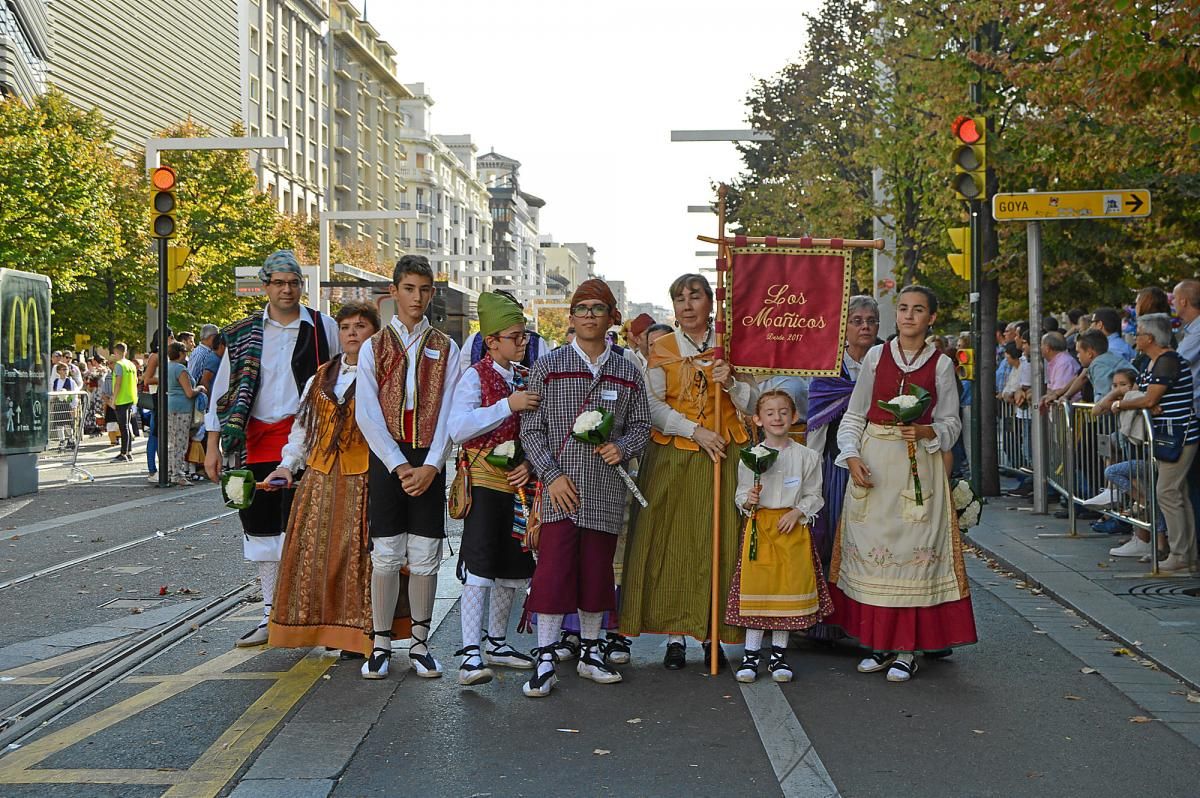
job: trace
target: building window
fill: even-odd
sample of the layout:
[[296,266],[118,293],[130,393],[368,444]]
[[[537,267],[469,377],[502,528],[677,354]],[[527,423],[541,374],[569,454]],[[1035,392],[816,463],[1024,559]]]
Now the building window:
[[250,50],[255,53],[260,53],[260,37],[258,28],[254,26],[250,26]]
[[259,100],[259,79],[255,76],[250,76],[250,98],[256,102]]

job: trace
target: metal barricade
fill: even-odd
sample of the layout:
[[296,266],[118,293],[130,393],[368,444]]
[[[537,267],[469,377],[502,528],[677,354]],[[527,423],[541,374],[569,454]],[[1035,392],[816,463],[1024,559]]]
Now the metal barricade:
[[1116,419],[1110,414],[1093,415],[1093,403],[1059,403],[1052,406],[1048,428],[1048,483],[1067,500],[1069,531],[1067,537],[1082,538],[1077,529],[1076,506],[1110,488],[1112,502],[1098,509],[1102,514],[1148,532],[1152,542],[1151,551],[1152,573],[1158,574],[1155,520],[1158,516],[1152,418],[1148,410],[1139,411],[1145,434],[1135,440],[1119,433]]
[[996,401],[996,411],[997,447],[999,468],[1002,472],[1012,475],[1032,475],[1032,452],[1030,446],[1030,419],[1021,416],[1028,415],[1024,409],[1002,399]]
[[47,449],[43,456],[47,458],[60,458],[68,461],[69,473],[67,482],[79,479],[94,481],[94,477],[86,470],[78,466],[78,457],[83,437],[84,413],[89,412],[90,396],[85,391],[49,391],[48,436]]

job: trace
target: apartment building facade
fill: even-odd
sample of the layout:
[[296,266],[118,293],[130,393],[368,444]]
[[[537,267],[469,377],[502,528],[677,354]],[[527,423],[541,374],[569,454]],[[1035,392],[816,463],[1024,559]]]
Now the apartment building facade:
[[481,181],[488,187],[492,220],[492,269],[493,285],[511,292],[526,305],[539,298],[547,295],[545,257],[538,242],[540,220],[539,213],[545,202],[538,197],[521,190],[519,178],[520,161],[491,151],[478,158],[478,169]]
[[281,212],[316,217],[321,208],[328,172],[325,155],[328,142],[327,100],[329,0],[239,0],[242,74],[242,111],[244,126],[250,136],[283,136],[288,142],[288,149],[251,153],[251,163],[258,176],[260,189],[272,194]]
[[409,252],[426,255],[442,278],[476,295],[491,284],[485,273],[491,257],[492,229],[488,190],[477,176],[477,148],[469,135],[435,135],[432,131],[432,110],[434,101],[421,82],[408,86],[414,97],[401,103],[407,122],[400,141],[409,155],[403,173],[407,191],[400,208],[414,210],[418,218],[401,223],[402,243]]

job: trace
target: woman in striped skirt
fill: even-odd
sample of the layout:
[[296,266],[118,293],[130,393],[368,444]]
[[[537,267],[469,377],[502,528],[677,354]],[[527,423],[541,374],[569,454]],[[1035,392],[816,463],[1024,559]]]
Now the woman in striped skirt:
[[[737,412],[752,413],[759,391],[753,379],[735,376],[729,364],[714,358],[713,292],[706,278],[698,274],[684,274],[670,288],[678,329],[654,342],[645,376],[654,430],[641,469],[641,487],[649,506],[639,511],[629,536],[624,563],[620,625],[622,634],[634,636],[644,633],[669,634],[664,666],[675,671],[685,666],[685,636],[708,642],[714,635],[711,625],[713,476],[714,463],[720,463],[722,474],[720,510],[721,560],[719,566],[719,596],[726,597],[738,551],[739,522],[734,497],[737,480],[738,453],[749,438]],[[741,643],[743,630],[722,623],[715,634],[720,641]],[[726,392],[721,403],[721,435],[716,434],[716,399],[720,391]]]

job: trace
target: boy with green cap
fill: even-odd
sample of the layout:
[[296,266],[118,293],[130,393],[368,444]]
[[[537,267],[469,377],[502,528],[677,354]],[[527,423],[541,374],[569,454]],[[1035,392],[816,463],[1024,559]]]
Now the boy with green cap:
[[[462,447],[463,459],[459,467],[470,469],[471,503],[461,542],[458,575],[464,586],[460,606],[463,643],[459,682],[464,685],[483,684],[494,678],[488,664],[527,669],[534,667],[533,659],[515,649],[505,640],[516,592],[525,590],[535,568],[532,555],[514,535],[514,496],[529,480],[533,471],[519,449],[520,412],[538,407],[539,397],[524,390],[526,370],[521,364],[528,341],[522,307],[506,295],[489,292],[479,296],[480,336],[487,353],[464,372],[455,390],[449,421],[450,436]],[[490,595],[485,651],[480,650],[484,600]],[[488,462],[487,456],[507,454],[511,468]]]

